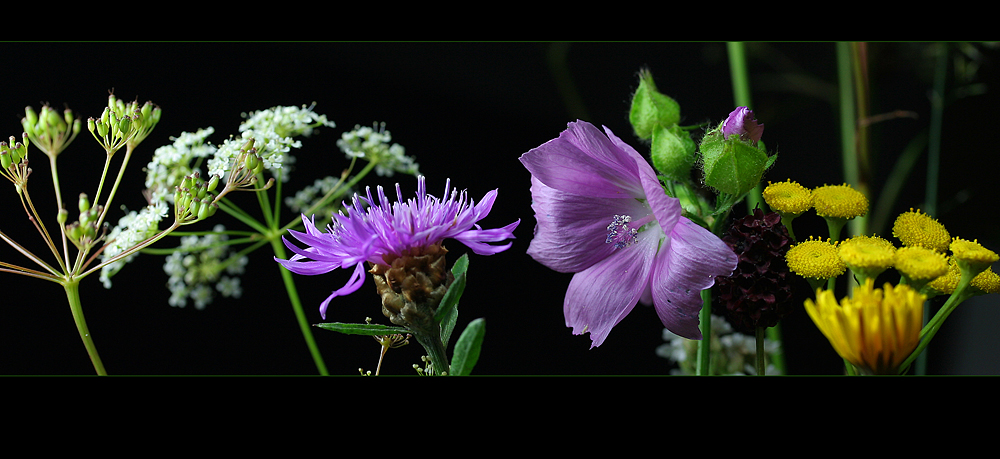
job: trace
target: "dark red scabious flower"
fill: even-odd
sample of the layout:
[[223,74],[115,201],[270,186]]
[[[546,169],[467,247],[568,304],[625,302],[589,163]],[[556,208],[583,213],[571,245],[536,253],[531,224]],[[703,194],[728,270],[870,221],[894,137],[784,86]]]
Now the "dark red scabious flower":
[[716,284],[718,291],[715,307],[717,314],[726,316],[730,323],[743,333],[752,334],[757,327],[772,327],[792,310],[792,295],[789,271],[785,263],[785,255],[791,242],[787,229],[781,224],[781,216],[777,213],[765,213],[757,207],[752,214],[735,221],[731,228],[722,236],[722,240],[737,254],[739,262],[732,275],[727,277],[717,277]]

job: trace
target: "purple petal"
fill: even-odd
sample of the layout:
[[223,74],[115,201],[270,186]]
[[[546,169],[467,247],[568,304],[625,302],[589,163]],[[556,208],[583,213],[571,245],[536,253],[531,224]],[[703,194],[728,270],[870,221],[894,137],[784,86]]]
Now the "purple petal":
[[656,256],[653,268],[651,289],[654,304],[658,315],[666,328],[677,335],[690,339],[702,339],[699,327],[699,313],[702,307],[701,290],[711,287],[716,276],[729,276],[737,265],[737,257],[733,251],[717,237],[707,230],[685,218],[681,218]]
[[567,326],[572,328],[574,334],[590,333],[592,348],[601,345],[613,327],[617,324],[633,309],[649,281],[651,263],[657,249],[658,238],[653,235],[641,237],[639,243],[622,250],[617,250],[610,256],[587,269],[574,275],[569,285],[564,302],[564,313]]
[[527,251],[530,256],[540,263],[558,272],[580,272],[613,254],[614,246],[606,243],[608,231],[607,227],[615,215],[632,215],[639,217],[650,210],[634,198],[596,198],[561,192],[545,185],[532,176],[531,183],[532,205],[537,223],[534,236]]
[[558,137],[522,155],[520,160],[533,176],[548,186],[564,192],[596,197],[642,197],[642,190],[636,178],[638,173],[633,159],[590,123],[579,121],[569,124],[567,129]]
[[513,231],[519,224],[519,220],[501,228],[483,230],[479,229],[475,230],[468,230],[452,237],[461,242],[473,250],[476,254],[483,255],[492,255],[507,250],[513,243],[496,246],[486,244],[486,242],[497,242],[512,238],[514,238]]
[[325,315],[330,302],[334,298],[352,293],[358,290],[363,284],[365,271],[363,263],[358,263],[353,272],[351,277],[345,286],[335,291],[321,303],[320,308],[321,317],[325,320]]

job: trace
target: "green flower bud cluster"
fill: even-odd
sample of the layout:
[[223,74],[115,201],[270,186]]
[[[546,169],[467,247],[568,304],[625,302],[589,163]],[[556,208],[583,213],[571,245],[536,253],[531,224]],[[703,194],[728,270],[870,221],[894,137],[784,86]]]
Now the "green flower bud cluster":
[[0,141],[0,165],[5,173],[13,166],[20,164],[22,160],[26,162],[27,154],[27,149],[29,141],[26,135],[23,142],[18,142],[14,136],[9,136],[9,142]]
[[639,86],[633,96],[629,119],[637,136],[641,139],[651,141],[651,157],[653,165],[663,176],[675,181],[686,183],[690,181],[690,172],[696,160],[696,150],[697,146],[688,133],[678,125],[680,118],[680,106],[675,100],[657,90],[651,74],[648,70],[641,70]]
[[26,136],[41,150],[48,155],[54,157],[63,151],[73,140],[80,131],[82,124],[79,117],[74,117],[72,110],[66,108],[61,115],[55,110],[46,105],[41,108],[40,113],[36,113],[30,105],[25,108],[25,116],[21,122]]
[[214,192],[220,181],[219,177],[213,175],[208,182],[201,179],[199,173],[195,172],[183,179],[181,185],[175,187],[174,201],[175,207],[175,218],[182,225],[194,223],[213,216],[219,206],[214,202],[215,198]]
[[[79,248],[85,247],[100,239],[97,236],[97,227],[103,206],[92,207],[87,194],[81,193],[78,201],[79,219],[65,227],[67,237]],[[68,213],[65,209],[61,209],[59,213],[58,219],[61,225],[67,220]]]
[[125,103],[111,94],[108,103],[99,119],[88,118],[88,128],[94,137],[105,149],[110,156],[123,146],[128,145],[133,148],[148,136],[160,119],[162,113],[160,108],[148,101],[140,107],[137,101]]

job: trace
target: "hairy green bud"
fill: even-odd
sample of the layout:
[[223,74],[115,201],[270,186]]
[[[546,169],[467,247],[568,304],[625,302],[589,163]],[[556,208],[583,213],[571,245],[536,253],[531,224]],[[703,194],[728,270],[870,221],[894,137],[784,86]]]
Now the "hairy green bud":
[[637,136],[644,140],[649,140],[653,135],[654,129],[658,126],[671,127],[680,121],[680,108],[678,103],[673,99],[657,90],[650,71],[644,69],[640,71],[640,79],[639,86],[633,96],[629,119]]

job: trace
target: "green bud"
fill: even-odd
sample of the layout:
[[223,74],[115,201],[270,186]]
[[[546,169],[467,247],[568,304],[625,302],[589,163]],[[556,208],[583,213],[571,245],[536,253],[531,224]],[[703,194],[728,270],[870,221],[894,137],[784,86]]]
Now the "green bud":
[[110,123],[111,112],[110,108],[106,107],[102,113],[101,117],[100,119],[101,123],[106,125]]
[[147,101],[142,107],[140,112],[143,120],[146,122],[151,121],[151,117],[153,106],[152,102]]
[[65,124],[56,111],[52,109],[44,110],[49,107],[46,107],[42,109],[47,115],[46,121],[48,125],[56,128],[61,129]]
[[690,171],[694,164],[696,158],[695,153],[697,146],[686,131],[683,131],[677,124],[670,128],[658,124],[652,131],[651,156],[654,167],[663,175],[675,181],[688,182],[691,176]]
[[215,211],[218,207],[216,204],[210,202],[204,201],[199,202],[201,205],[197,213],[197,219],[202,220],[214,215]]
[[708,134],[703,140],[700,146],[705,183],[721,192],[736,196],[740,196],[754,188],[760,181],[764,172],[772,165],[777,155],[768,156],[766,152],[760,148],[755,147],[735,136],[725,140],[719,129]]
[[130,134],[132,126],[132,120],[129,116],[124,116],[119,122],[118,128],[120,132],[122,137],[126,137]]
[[651,73],[645,69],[640,71],[640,83],[634,95],[629,115],[629,119],[637,136],[645,141],[652,137],[654,128],[658,125],[669,127],[677,124],[680,120],[680,106],[674,99],[657,91]]
[[0,166],[5,170],[9,169],[13,163],[12,160],[12,156],[7,148],[5,143],[0,142]]
[[77,221],[66,227],[67,234],[70,239],[74,241],[78,241],[83,234],[83,230]]
[[25,111],[26,115],[23,122],[32,127],[36,126],[38,122],[38,116],[31,106],[26,106]]
[[72,125],[74,120],[72,111],[69,108],[65,109],[63,113],[65,124],[65,125],[69,126]]
[[208,183],[207,188],[208,191],[214,191],[217,187],[220,181],[220,177],[218,176],[213,175]]
[[[11,151],[13,164],[19,164],[26,155],[27,153],[27,149],[21,142],[17,142],[12,145]],[[14,137],[11,137],[12,142]]]
[[74,120],[72,127],[72,134],[75,135],[79,133],[81,129],[82,125],[82,121],[78,118]]
[[83,213],[87,212],[91,207],[88,196],[84,193],[81,193],[79,197],[78,204],[79,212]]
[[88,130],[93,134],[95,130],[96,126],[96,122],[95,122],[94,118],[90,117],[87,122],[88,126]]
[[109,127],[108,123],[100,122],[97,124],[98,134],[102,138],[107,136],[109,132]]
[[66,222],[68,217],[68,212],[67,210],[63,208],[64,209],[60,209],[57,215],[57,221],[60,225],[61,226],[65,225]]

